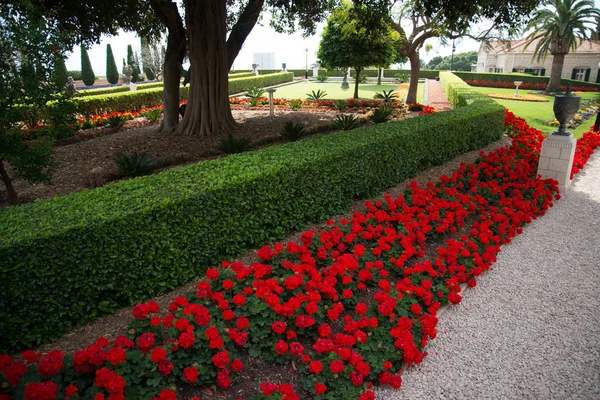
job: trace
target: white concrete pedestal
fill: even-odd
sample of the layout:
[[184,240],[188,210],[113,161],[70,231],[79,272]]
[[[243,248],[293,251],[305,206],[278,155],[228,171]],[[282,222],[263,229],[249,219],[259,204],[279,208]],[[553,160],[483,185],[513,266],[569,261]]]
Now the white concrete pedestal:
[[568,188],[571,182],[570,178],[576,145],[576,141],[570,133],[569,136],[551,135],[546,138],[543,143],[537,173],[545,179],[550,178],[557,180],[561,188]]

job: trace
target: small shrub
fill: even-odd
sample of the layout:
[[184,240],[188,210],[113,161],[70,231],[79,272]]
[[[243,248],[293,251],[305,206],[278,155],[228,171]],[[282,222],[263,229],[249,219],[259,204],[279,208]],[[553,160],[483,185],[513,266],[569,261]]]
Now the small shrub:
[[423,111],[424,106],[422,104],[418,103],[411,103],[409,104],[408,105],[408,111]]
[[395,80],[400,83],[408,82],[409,78],[409,74],[407,73],[397,73],[393,76],[395,76]]
[[289,102],[289,107],[294,111],[298,110],[302,105],[302,101],[298,99],[294,99]]
[[393,110],[393,108],[387,105],[383,104],[380,107],[375,110],[371,116],[372,121],[377,124],[380,123],[387,122],[391,117]]
[[250,99],[249,101],[251,106],[255,106],[259,103],[259,98],[263,97],[265,93],[263,89],[255,86],[252,87],[246,90],[246,96]]
[[135,177],[149,174],[159,166],[159,162],[146,152],[139,154],[135,151],[128,154],[118,153],[115,158],[115,162],[118,170],[121,176],[128,176]]
[[348,107],[348,103],[344,100],[336,100],[334,104],[334,106],[338,111],[342,112]]
[[318,75],[316,78],[316,80],[322,83],[327,81],[328,80],[328,76],[326,75]]
[[241,153],[250,150],[252,147],[252,140],[247,137],[234,137],[230,132],[227,138],[220,139],[217,149],[221,152],[227,154],[232,154]]
[[114,116],[110,116],[107,120],[107,126],[111,128],[119,129],[123,127],[123,126],[127,120],[127,118],[121,115],[112,115]]
[[156,122],[161,118],[163,111],[163,110],[159,108],[155,108],[149,110],[144,113],[144,117],[150,121],[152,122]]
[[359,118],[351,114],[342,114],[337,116],[333,123],[334,127],[337,129],[346,131],[354,128],[358,126],[360,122]]
[[290,141],[296,141],[307,133],[304,123],[300,122],[287,121],[284,125],[282,130],[280,131],[280,135],[284,138]]
[[398,96],[393,90],[385,91],[385,90],[381,93],[377,93],[374,95],[374,99],[379,99],[386,103],[390,103],[396,100],[397,100]]
[[368,77],[367,75],[363,75],[359,77],[359,83],[366,83],[368,81]]
[[314,91],[314,89],[311,93],[307,93],[307,99],[312,101],[324,99],[327,94],[326,91],[322,90],[318,89],[320,90]]

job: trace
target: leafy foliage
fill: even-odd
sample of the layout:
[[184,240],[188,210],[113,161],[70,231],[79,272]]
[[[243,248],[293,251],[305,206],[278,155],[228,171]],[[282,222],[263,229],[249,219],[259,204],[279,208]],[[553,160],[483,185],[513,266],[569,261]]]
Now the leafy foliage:
[[57,88],[63,87],[67,84],[68,80],[68,74],[64,60],[62,56],[57,56],[56,58],[54,71],[53,76],[53,80]]
[[149,121],[153,122],[157,122],[162,116],[163,110],[159,108],[155,108],[149,110],[144,113],[144,117],[148,119]]
[[107,54],[106,69],[106,76],[109,83],[113,84],[117,84],[119,80],[119,74],[114,57],[111,46],[110,44],[107,44],[107,48],[106,50]]
[[254,86],[246,90],[246,95],[250,100],[251,107],[252,106],[256,106],[258,103],[260,98],[264,96],[265,92],[263,88],[259,88],[259,87]]
[[218,145],[217,149],[221,152],[227,154],[235,154],[244,152],[248,151],[252,149],[252,139],[248,137],[234,137],[230,132],[226,138],[221,138]]
[[288,104],[292,111],[295,111],[301,108],[302,104],[302,100],[298,99],[291,99]]
[[311,93],[307,93],[307,99],[311,101],[320,100],[324,99],[325,98],[327,94],[326,91],[322,90],[318,89],[320,90],[314,91],[314,89]]
[[115,156],[115,163],[119,172],[123,176],[127,176],[136,177],[150,174],[159,166],[159,162],[146,152],[139,154],[135,151],[127,154],[119,153]]
[[351,114],[341,114],[336,117],[333,123],[334,127],[341,130],[345,131],[353,129],[359,126],[360,122],[359,118]]
[[337,100],[334,102],[334,106],[338,111],[342,112],[348,107],[348,103],[344,100]]
[[445,70],[466,71],[471,71],[471,65],[476,64],[478,56],[478,52],[472,51],[473,52],[458,53],[453,56],[444,56],[446,57],[438,56],[433,57],[424,67],[432,70]]
[[378,107],[378,108],[374,110],[372,115],[371,116],[372,121],[376,123],[377,124],[381,123],[386,122],[390,119],[393,112],[393,107],[383,104]]
[[83,81],[86,86],[93,86],[95,80],[95,76],[89,57],[87,50],[85,46],[81,46],[81,55],[82,77]]
[[132,47],[133,46],[129,45],[127,47],[127,65],[131,66],[132,68],[132,82],[139,82],[141,78],[140,77],[139,65],[136,62]]
[[298,140],[307,133],[305,124],[301,122],[287,121],[280,132],[281,136],[286,139],[293,142]]
[[380,99],[387,103],[395,101],[398,99],[398,96],[393,89],[386,92],[385,90],[381,92],[383,93],[377,93],[374,95],[374,99]]
[[321,82],[325,82],[327,81],[329,77],[327,75],[321,74],[316,77],[317,82],[318,81]]
[[119,129],[123,127],[123,126],[127,120],[128,119],[120,115],[111,115],[107,120],[107,125],[111,128]]

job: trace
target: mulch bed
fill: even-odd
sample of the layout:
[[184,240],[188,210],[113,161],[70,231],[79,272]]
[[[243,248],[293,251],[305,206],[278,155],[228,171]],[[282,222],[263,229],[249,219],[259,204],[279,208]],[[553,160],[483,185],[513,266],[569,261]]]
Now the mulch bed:
[[[151,124],[142,117],[127,122],[121,130],[103,128],[80,131],[73,137],[57,143],[54,154],[57,165],[51,184],[39,184],[33,185],[21,180],[15,180],[14,185],[22,204],[39,199],[45,199],[100,186],[118,178],[117,170],[114,160],[117,153],[146,152],[161,161],[162,170],[222,156],[216,149],[221,136],[202,137],[196,136],[176,136],[158,132],[158,124]],[[240,126],[232,134],[239,137],[251,137],[257,148],[283,142],[279,134],[285,122],[290,121],[305,123],[308,129],[327,132],[338,112],[324,112],[319,108],[304,108],[300,111],[277,111],[275,118],[269,117],[268,106],[256,107],[250,110],[242,105],[232,111]],[[3,186],[0,190],[0,207],[9,205]],[[396,114],[397,119],[416,116],[417,113]],[[365,117],[367,110],[361,110],[359,116]]]

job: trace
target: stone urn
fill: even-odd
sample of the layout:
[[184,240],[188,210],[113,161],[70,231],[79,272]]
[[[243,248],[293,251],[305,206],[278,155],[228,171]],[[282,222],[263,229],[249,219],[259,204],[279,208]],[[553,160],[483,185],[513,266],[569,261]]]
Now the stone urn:
[[349,89],[349,84],[347,79],[348,77],[348,71],[347,69],[344,71],[343,78],[341,86],[342,89]]
[[571,135],[566,129],[566,123],[575,115],[579,108],[581,97],[571,94],[571,84],[567,84],[567,92],[563,95],[556,95],[553,110],[556,118],[559,122],[559,129],[553,132],[552,135],[567,136]]
[[131,83],[132,78],[133,68],[132,67],[128,65],[124,65],[122,69],[123,77],[125,83],[127,84]]

